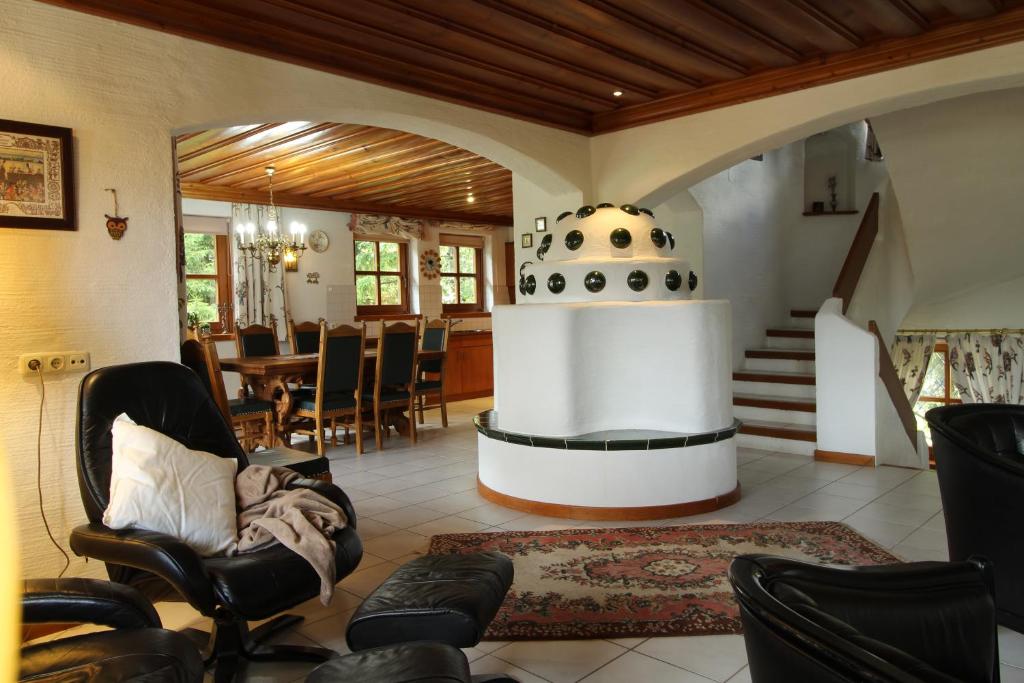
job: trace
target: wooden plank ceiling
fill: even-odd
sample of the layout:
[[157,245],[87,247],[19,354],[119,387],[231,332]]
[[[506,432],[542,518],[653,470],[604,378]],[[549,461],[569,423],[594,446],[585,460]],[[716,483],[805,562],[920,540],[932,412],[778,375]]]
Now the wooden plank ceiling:
[[400,131],[361,125],[330,123],[290,122],[238,126],[183,135],[176,140],[178,170],[183,196],[247,203],[269,203],[266,166],[274,165],[274,200],[278,205],[506,225],[512,225],[512,172],[486,158],[443,142]]
[[279,59],[587,134],[610,131],[1014,41],[1024,39],[1024,0],[132,0],[45,0],[60,5]]

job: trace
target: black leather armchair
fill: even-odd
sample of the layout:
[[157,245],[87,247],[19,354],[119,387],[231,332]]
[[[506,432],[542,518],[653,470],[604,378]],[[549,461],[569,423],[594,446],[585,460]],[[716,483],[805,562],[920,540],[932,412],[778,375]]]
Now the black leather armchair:
[[880,683],[987,683],[999,681],[998,646],[990,567],[982,560],[957,563],[924,562],[874,567],[835,568],[764,555],[742,555],[733,560],[729,574],[740,609],[751,676],[754,683],[791,683],[798,680],[825,683],[870,681]]
[[127,586],[90,579],[42,579],[26,581],[22,599],[23,624],[95,624],[109,627],[115,630],[68,637],[22,647],[19,680],[36,682],[79,681],[146,681],[150,683],[196,683],[203,680],[204,664],[196,647],[186,636],[161,628],[160,619],[150,603],[137,591]]
[[993,563],[999,623],[1024,634],[1024,544],[1020,541],[1018,532],[1024,515],[1024,406],[999,404],[964,404],[933,409],[925,415],[932,433],[938,478],[943,507],[950,560],[962,560],[972,555],[984,556]]
[[[204,558],[172,536],[145,530],[113,530],[103,525],[102,516],[109,499],[112,449],[111,427],[114,419],[124,411],[137,423],[162,432],[192,449],[238,459],[239,471],[248,465],[248,459],[236,440],[232,430],[195,373],[181,365],[167,362],[149,362],[101,368],[87,375],[81,383],[77,432],[77,468],[82,499],[90,523],[72,530],[70,545],[75,553],[105,562],[111,580],[138,588],[149,600],[184,600],[215,623],[211,634],[192,632],[193,637],[202,638],[206,665],[216,663],[216,681],[232,680],[242,660],[288,660],[323,661],[335,653],[319,648],[259,645],[270,636],[301,621],[301,616],[281,615],[250,631],[246,622],[268,618],[318,595],[320,582],[312,567],[295,553],[280,545],[233,557]],[[356,533],[356,515],[348,498],[340,488],[318,480],[298,479],[290,486],[313,489],[338,504],[345,511],[350,524],[335,534],[337,579],[353,572],[362,558],[362,545]]]

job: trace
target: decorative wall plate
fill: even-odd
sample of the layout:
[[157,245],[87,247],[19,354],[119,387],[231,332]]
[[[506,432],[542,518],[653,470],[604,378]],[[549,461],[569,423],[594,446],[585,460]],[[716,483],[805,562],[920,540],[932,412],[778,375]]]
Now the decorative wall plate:
[[420,254],[420,274],[426,279],[431,280],[439,277],[440,258],[438,252],[433,249],[427,249]]
[[329,236],[322,230],[316,230],[311,233],[309,239],[309,245],[312,250],[317,253],[323,253],[329,248]]

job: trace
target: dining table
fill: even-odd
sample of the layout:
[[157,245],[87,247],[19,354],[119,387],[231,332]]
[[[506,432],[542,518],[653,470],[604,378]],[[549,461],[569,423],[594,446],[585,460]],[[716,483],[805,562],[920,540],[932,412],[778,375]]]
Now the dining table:
[[[236,372],[241,376],[242,392],[248,387],[256,398],[271,401],[275,404],[275,422],[279,437],[286,441],[286,427],[293,412],[294,404],[291,385],[316,384],[319,353],[255,356],[220,359],[221,371]],[[401,435],[407,435],[409,430],[409,419],[415,418],[395,410],[390,423]],[[434,350],[417,350],[417,362],[444,359],[446,351]],[[377,347],[365,349],[365,372],[372,377],[377,358]]]

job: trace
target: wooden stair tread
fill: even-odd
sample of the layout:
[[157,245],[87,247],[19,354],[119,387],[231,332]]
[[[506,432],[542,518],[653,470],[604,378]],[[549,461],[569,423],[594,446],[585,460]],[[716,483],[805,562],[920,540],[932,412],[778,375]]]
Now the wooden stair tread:
[[801,318],[815,318],[817,313],[818,312],[814,310],[790,309],[790,317]]
[[767,331],[767,336],[772,337],[802,338],[803,339],[814,339],[814,330],[795,328],[769,328]]
[[815,361],[815,352],[806,350],[776,349],[747,349],[744,356],[748,358],[771,359],[790,360],[811,361]]
[[806,412],[816,412],[816,403],[814,399],[777,396],[773,396],[742,394],[734,394],[733,406],[740,406]]
[[794,384],[814,386],[816,382],[815,374],[784,372],[767,371],[753,370],[745,370],[733,372],[733,379],[738,381],[761,382],[789,384]]
[[812,442],[816,442],[816,427],[808,425],[803,425],[752,420],[743,420],[738,432],[743,434]]

